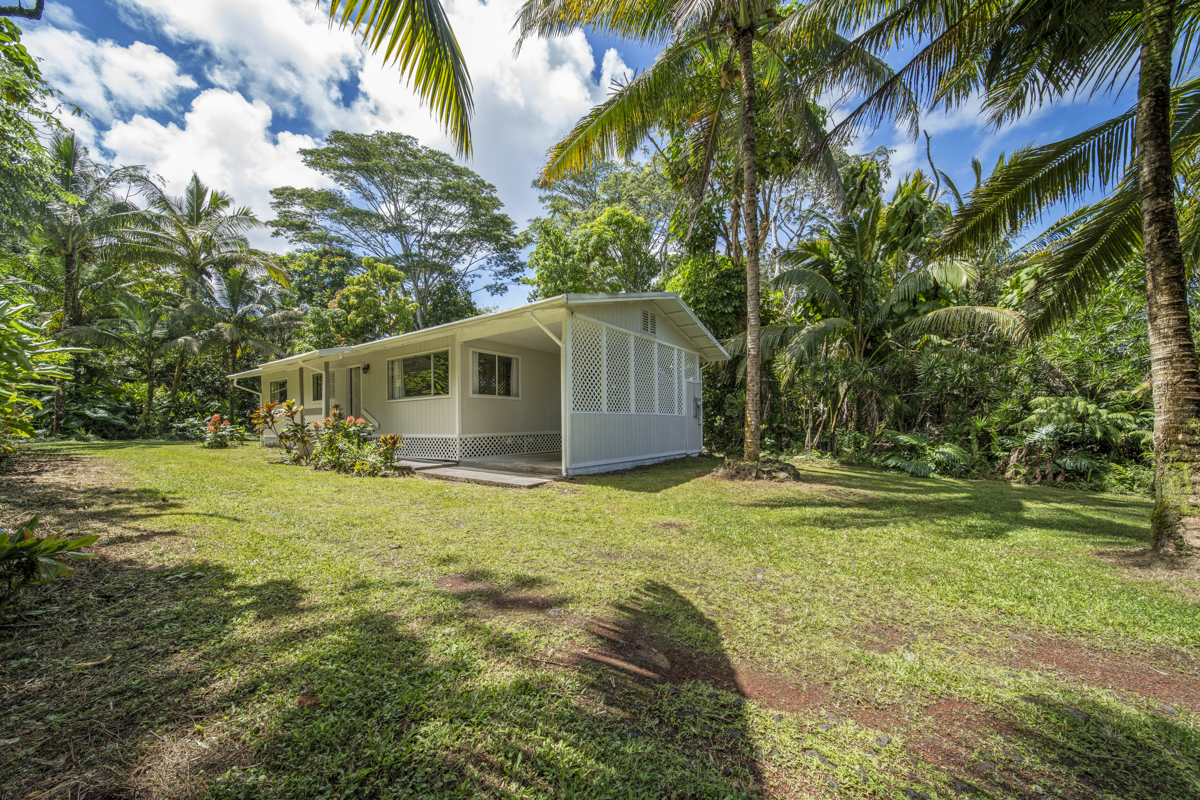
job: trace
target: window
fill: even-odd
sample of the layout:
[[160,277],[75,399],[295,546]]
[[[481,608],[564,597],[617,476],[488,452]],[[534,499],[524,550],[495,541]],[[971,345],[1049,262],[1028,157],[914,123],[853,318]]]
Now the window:
[[270,381],[269,388],[270,400],[273,402],[283,402],[288,399],[287,392],[287,380]]
[[479,395],[515,398],[519,396],[519,358],[483,352],[473,352],[473,370],[474,374],[472,394]]
[[314,402],[323,400],[323,374],[317,373],[312,375],[312,391],[311,400]]
[[388,361],[388,396],[390,400],[449,395],[449,351],[437,352],[399,358]]

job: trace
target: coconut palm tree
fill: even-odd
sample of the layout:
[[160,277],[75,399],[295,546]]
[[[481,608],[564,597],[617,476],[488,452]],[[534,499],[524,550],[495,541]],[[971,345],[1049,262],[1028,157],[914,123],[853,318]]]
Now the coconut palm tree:
[[[1172,75],[1195,63],[1200,25],[1200,7],[1175,0],[1138,0],[1104,3],[1070,0],[1031,3],[1020,0],[900,0],[815,0],[794,24],[798,28],[835,24],[861,31],[844,56],[859,48],[874,52],[906,36],[922,39],[915,57],[897,71],[897,85],[881,85],[835,132],[840,133],[894,115],[901,79],[930,107],[950,107],[979,92],[990,121],[998,125],[1065,97],[1109,90],[1137,77],[1137,105],[1126,113],[1061,142],[1018,152],[975,193],[957,222],[947,232],[946,252],[960,252],[986,238],[1014,233],[1063,200],[1078,201],[1098,186],[1113,192],[1108,199],[1076,212],[1041,239],[1047,284],[1060,287],[1035,317],[1036,330],[1043,331],[1083,303],[1096,277],[1137,259],[1144,269],[1155,408],[1156,506],[1150,523],[1154,551],[1177,556],[1200,551],[1200,517],[1192,513],[1190,497],[1200,493],[1200,371],[1187,303],[1188,281],[1176,199],[1176,176],[1197,164],[1200,99],[1194,80],[1172,88]],[[843,67],[836,57],[826,67],[832,75]]]
[[129,352],[144,374],[146,385],[145,405],[135,432],[135,437],[143,436],[150,417],[156,388],[156,370],[159,359],[174,350],[199,351],[200,343],[196,338],[186,334],[179,311],[138,297],[128,293],[122,293],[110,302],[117,313],[114,317],[98,321],[95,325],[67,328],[62,337],[76,342],[116,348]]
[[61,262],[61,328],[80,326],[83,322],[80,276],[83,270],[106,261],[112,263],[127,249],[129,229],[140,219],[140,211],[130,200],[119,193],[119,188],[139,179],[142,174],[138,168],[106,170],[88,158],[86,148],[79,144],[74,133],[55,132],[49,149],[58,198],[42,204],[36,211],[33,243],[41,255]]
[[[270,341],[270,335],[300,325],[304,316],[297,310],[280,308],[278,302],[278,286],[269,282],[262,282],[242,267],[233,267],[213,273],[197,287],[198,300],[184,309],[185,313],[192,315],[202,329],[198,337],[202,342],[223,352],[227,374],[236,372],[239,357],[251,353],[270,355],[278,354],[281,349]],[[228,399],[228,417],[234,418],[236,407],[236,388],[230,379]]]
[[198,285],[223,268],[238,265],[253,275],[268,274],[280,281],[286,281],[286,274],[275,258],[250,246],[245,234],[264,225],[248,207],[234,207],[231,195],[205,186],[194,173],[180,198],[170,196],[157,184],[148,180],[141,182],[140,187],[147,201],[147,208],[141,225],[130,234],[140,259],[163,266],[181,278],[185,285]]
[[401,73],[415,88],[420,99],[429,104],[437,118],[450,134],[460,155],[470,156],[472,151],[469,117],[472,111],[471,84],[466,64],[441,4],[436,0],[330,0],[329,21],[361,35],[364,43],[376,54],[383,48],[385,60],[398,64]]
[[[562,141],[552,148],[540,179],[545,184],[613,156],[631,157],[654,130],[670,120],[692,121],[694,166],[690,181],[697,196],[707,188],[712,161],[720,146],[734,135],[741,159],[742,226],[746,234],[744,261],[747,287],[747,385],[744,459],[758,461],[761,424],[760,379],[760,227],[757,191],[759,167],[756,150],[761,81],[769,85],[774,96],[767,109],[792,123],[798,141],[814,147],[823,137],[812,99],[818,89],[803,84],[799,77],[830,54],[844,49],[845,40],[832,34],[808,37],[800,49],[794,39],[781,39],[774,33],[784,18],[778,0],[723,0],[704,4],[686,0],[657,4],[617,4],[580,0],[526,0],[515,23],[522,41],[533,36],[554,37],[585,26],[597,32],[666,45],[649,69],[623,84],[608,101],[593,109]],[[867,85],[876,85],[891,74],[885,64],[867,55],[856,66]],[[696,80],[706,62],[720,66],[707,91],[697,91]],[[765,64],[761,76],[756,70],[756,61]]]

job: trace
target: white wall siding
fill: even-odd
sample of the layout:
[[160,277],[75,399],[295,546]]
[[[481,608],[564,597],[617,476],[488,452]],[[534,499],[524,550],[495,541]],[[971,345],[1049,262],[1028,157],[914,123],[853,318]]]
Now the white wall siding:
[[[357,364],[370,364],[370,369],[362,378],[361,408],[372,415],[379,423],[377,434],[391,433],[412,434],[455,434],[457,414],[455,404],[462,387],[460,381],[456,380],[458,359],[453,337],[444,337],[411,345],[375,350],[345,359],[349,368]],[[396,400],[387,400],[388,361],[395,358],[432,352],[441,350],[450,350],[451,395],[445,397],[415,398]],[[338,369],[335,381],[338,401],[345,405],[349,375],[348,368]]]
[[659,457],[665,458],[699,452],[700,447],[689,447],[688,427],[695,424],[691,417],[656,415],[626,414],[587,414],[575,413],[571,421],[571,468]]
[[[482,339],[464,341],[459,347],[458,382],[463,388],[462,395],[461,434],[479,434],[559,431],[561,426],[560,377],[560,357],[558,353],[522,348]],[[503,355],[515,356],[520,359],[518,368],[519,398],[503,398],[472,395],[473,374],[472,355],[475,350]]]

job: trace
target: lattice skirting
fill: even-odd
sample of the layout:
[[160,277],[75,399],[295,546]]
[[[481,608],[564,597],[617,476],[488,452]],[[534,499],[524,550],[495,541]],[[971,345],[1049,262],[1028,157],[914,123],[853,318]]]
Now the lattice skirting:
[[561,433],[557,431],[547,432],[508,434],[481,434],[458,437],[451,435],[405,435],[403,439],[404,447],[398,457],[431,460],[467,460],[493,456],[552,452],[561,451]]
[[458,437],[451,435],[447,436],[439,435],[404,435],[403,440],[404,448],[399,454],[399,458],[409,458],[433,460],[459,460]]
[[561,450],[561,433],[557,431],[549,432],[493,435],[464,435],[461,440],[461,458],[465,460],[501,455],[555,452]]

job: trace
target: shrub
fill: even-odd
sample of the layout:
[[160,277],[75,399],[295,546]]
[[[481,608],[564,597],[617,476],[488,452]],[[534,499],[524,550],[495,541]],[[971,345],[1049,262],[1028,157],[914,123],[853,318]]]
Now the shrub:
[[214,413],[208,420],[205,426],[202,444],[205,448],[223,449],[244,443],[246,432],[242,427],[233,425],[229,420],[222,420],[220,413]]
[[0,529],[0,612],[4,609],[14,594],[23,586],[35,586],[47,584],[59,578],[69,577],[74,571],[67,563],[67,559],[91,559],[94,555],[81,552],[80,548],[93,544],[99,538],[95,536],[86,536],[73,539],[65,539],[53,533],[44,537],[36,536],[40,518],[35,515],[19,525],[12,531]]

